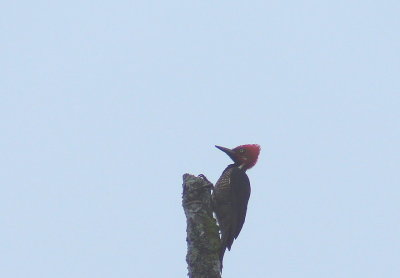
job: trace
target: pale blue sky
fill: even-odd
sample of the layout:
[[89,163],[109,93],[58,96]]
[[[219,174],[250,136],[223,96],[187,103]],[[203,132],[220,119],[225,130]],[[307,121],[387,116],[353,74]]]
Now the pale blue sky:
[[186,277],[185,217],[181,208],[181,177],[183,173],[205,174],[214,183],[230,160],[213,145],[232,147],[247,143],[257,143],[263,146],[259,162],[249,173],[253,188],[247,219],[239,238],[225,257],[224,277],[297,278],[400,277],[400,130],[400,1],[166,1],[10,1],[2,4],[0,22],[0,125],[2,132],[0,143],[0,278]]

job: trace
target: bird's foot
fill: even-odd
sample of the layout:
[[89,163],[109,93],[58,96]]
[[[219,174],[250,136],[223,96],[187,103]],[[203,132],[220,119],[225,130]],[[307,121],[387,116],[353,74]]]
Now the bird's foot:
[[201,174],[199,175],[198,176],[198,177],[204,180],[207,184],[202,187],[213,189],[214,187],[214,185],[207,179],[205,175]]

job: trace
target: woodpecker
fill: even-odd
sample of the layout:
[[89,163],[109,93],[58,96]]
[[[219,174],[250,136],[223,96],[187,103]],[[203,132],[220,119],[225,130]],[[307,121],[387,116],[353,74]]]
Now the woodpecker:
[[227,166],[215,185],[212,196],[213,202],[213,209],[218,222],[221,236],[221,247],[219,255],[221,270],[222,272],[223,259],[226,248],[230,250],[233,242],[238,236],[241,230],[245,220],[248,202],[251,190],[250,182],[245,170],[251,169],[256,164],[260,151],[260,146],[256,144],[250,144],[248,145],[242,145],[232,149],[219,146],[214,146],[224,152],[232,159],[234,163]]

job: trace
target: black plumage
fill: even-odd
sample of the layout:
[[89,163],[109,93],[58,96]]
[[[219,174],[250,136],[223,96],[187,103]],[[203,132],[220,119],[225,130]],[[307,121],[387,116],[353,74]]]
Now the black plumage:
[[245,221],[248,202],[250,196],[251,190],[249,178],[244,170],[239,168],[236,164],[231,164],[225,169],[215,186],[213,193],[213,204],[215,213],[220,227],[221,235],[221,246],[220,255],[221,269],[222,267],[223,258],[226,248],[230,250],[234,240],[238,237]]

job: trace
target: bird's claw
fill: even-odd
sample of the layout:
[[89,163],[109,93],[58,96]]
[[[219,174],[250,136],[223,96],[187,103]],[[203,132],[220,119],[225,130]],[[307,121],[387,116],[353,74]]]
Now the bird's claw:
[[199,177],[197,178],[200,178],[204,180],[204,181],[208,184],[203,187],[208,187],[212,189],[214,188],[214,185],[207,179],[205,175],[201,174],[197,176]]

